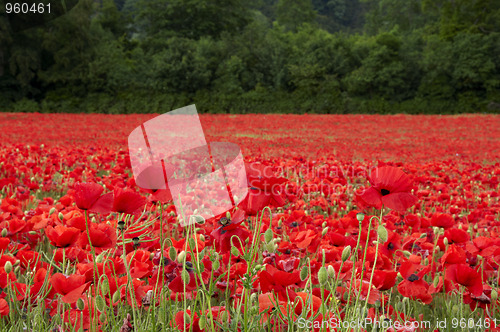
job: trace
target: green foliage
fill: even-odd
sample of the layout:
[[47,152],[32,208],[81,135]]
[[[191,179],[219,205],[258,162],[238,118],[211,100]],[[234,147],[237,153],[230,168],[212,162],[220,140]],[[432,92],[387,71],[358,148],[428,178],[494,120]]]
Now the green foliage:
[[0,110],[27,112],[102,112],[106,113],[163,112],[194,102],[201,111],[233,113],[287,112],[342,113],[377,112],[434,113],[499,111],[500,100],[500,2],[491,0],[407,0],[251,0],[136,0],[95,2],[83,0],[69,13],[40,27],[13,34],[4,18],[0,16]]

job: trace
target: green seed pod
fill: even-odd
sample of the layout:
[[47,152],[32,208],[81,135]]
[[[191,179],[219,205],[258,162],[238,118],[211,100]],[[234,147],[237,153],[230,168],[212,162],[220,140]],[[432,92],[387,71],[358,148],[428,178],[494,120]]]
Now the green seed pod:
[[183,269],[181,273],[181,278],[185,284],[189,284],[190,280],[190,276],[188,272],[186,271],[188,270]]
[[99,316],[99,321],[104,324],[105,323],[107,318],[105,313],[103,311]]
[[377,232],[378,236],[381,243],[385,243],[388,239],[388,232],[384,225],[380,224],[377,230]]
[[232,247],[231,248],[231,254],[234,256],[239,256],[240,254],[239,250],[234,246]]
[[419,239],[422,239],[428,236],[427,235],[426,233],[422,233],[419,237]]
[[80,298],[79,298],[76,303],[77,308],[80,310],[84,310],[85,306],[85,305],[84,301]]
[[177,258],[177,253],[175,248],[174,247],[170,247],[169,250],[169,256],[170,260],[175,261]]
[[445,246],[448,246],[449,242],[447,237],[444,237],[443,242]]
[[365,216],[363,213],[358,213],[356,216],[357,219],[360,223],[364,220]]
[[64,215],[60,212],[59,211],[58,217],[61,222],[64,220]]
[[405,250],[404,249],[403,253],[407,259],[408,258],[412,255],[411,254],[409,251]]
[[121,297],[120,291],[118,290],[116,291],[115,291],[112,297],[113,304],[114,303],[118,303],[120,301]]
[[186,255],[185,251],[181,251],[177,257],[177,261],[181,264],[185,261],[186,257]]
[[7,274],[8,274],[12,271],[13,267],[12,263],[10,261],[6,261],[5,266],[4,264],[4,269]]
[[327,226],[327,222],[325,220],[322,224],[322,228],[325,228]]
[[300,273],[300,278],[303,282],[304,281],[308,278],[308,272],[309,274],[308,267],[307,265],[303,267]]
[[267,243],[271,242],[271,241],[273,238],[273,232],[270,228],[268,229],[267,229],[264,235],[265,242]]
[[186,313],[184,313],[184,324],[188,325],[191,324],[191,319],[190,315],[189,315]]
[[436,276],[433,281],[433,285],[436,289],[439,283],[439,276]]
[[97,264],[98,263],[102,263],[102,262],[104,258],[104,253],[101,253],[101,254],[97,256],[95,260]]
[[341,258],[343,262],[347,261],[351,255],[351,250],[352,250],[350,245],[349,245],[344,248],[342,253]]
[[200,239],[203,243],[205,240],[205,236],[202,234],[200,234]]
[[322,232],[322,236],[325,236],[327,233],[329,229],[327,226],[326,228],[324,228]]
[[220,261],[219,260],[215,260],[212,265],[212,266],[215,271],[219,269],[220,265]]
[[258,271],[260,271],[262,267],[262,265],[258,264],[255,266],[255,270]]
[[194,239],[193,238],[189,238],[188,241],[189,246],[191,250],[195,250],[196,248],[196,244]]
[[3,228],[1,234],[2,237],[6,237],[8,234],[8,230],[5,228]]
[[106,304],[103,298],[99,295],[98,295],[95,300],[96,300],[95,304],[97,309],[99,312],[103,312],[105,310]]
[[323,266],[319,269],[318,274],[318,280],[321,286],[322,286],[326,285],[328,277],[328,274],[326,268]]
[[54,207],[52,207],[49,212],[49,216],[56,212],[56,208]]
[[331,265],[329,265],[327,271],[328,269],[328,276],[332,278],[334,278],[336,276],[336,272],[333,266]]

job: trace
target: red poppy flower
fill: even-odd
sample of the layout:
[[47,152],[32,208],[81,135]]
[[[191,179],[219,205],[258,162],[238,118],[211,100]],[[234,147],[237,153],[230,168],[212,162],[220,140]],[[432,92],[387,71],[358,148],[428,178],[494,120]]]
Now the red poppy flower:
[[221,218],[221,222],[222,226],[212,231],[210,234],[214,241],[215,246],[216,250],[220,251],[224,253],[229,251],[233,245],[239,245],[239,241],[235,240],[231,241],[232,237],[234,236],[238,237],[241,241],[241,243],[244,243],[246,239],[250,236],[250,232],[242,225],[244,214],[242,210],[238,210],[232,218],[233,219],[228,221],[226,217]]
[[417,197],[411,193],[413,186],[411,177],[396,167],[388,166],[382,166],[372,171],[369,181],[372,187],[362,190],[356,194],[356,200],[361,207],[374,207],[378,209],[384,206],[397,211],[403,213],[417,202]]
[[73,274],[74,275],[66,276],[61,273],[57,273],[51,276],[50,282],[55,291],[63,296],[61,300],[66,303],[73,303],[77,301],[82,295],[86,291],[90,284],[90,282],[85,283],[85,276]]
[[128,214],[137,215],[141,212],[144,207],[146,200],[139,194],[135,192],[130,190],[126,190],[119,188],[115,188],[114,193],[114,198],[112,210],[119,213],[123,213]]
[[80,230],[76,228],[72,227],[67,227],[60,225],[54,226],[56,227],[48,226],[45,231],[47,236],[53,246],[61,248],[67,247],[73,244],[75,244],[76,240],[80,234]]
[[446,271],[445,277],[453,281],[454,282],[466,287],[467,289],[473,296],[478,297],[483,293],[483,286],[480,274],[472,268],[467,264],[455,264],[448,267]]
[[75,186],[75,191],[74,196],[77,207],[83,210],[86,210],[97,213],[106,214],[110,212],[113,200],[112,193],[108,193],[101,196],[104,188],[98,184],[94,183],[77,183]]
[[0,315],[3,316],[7,316],[9,313],[10,309],[6,300],[2,298],[1,300],[0,298]]
[[424,268],[417,273],[416,273],[419,267],[419,265],[414,264],[409,261],[405,261],[400,267],[399,271],[404,278],[399,284],[397,288],[400,294],[411,299],[420,299],[423,303],[428,304],[432,302],[432,297],[429,292],[429,284],[423,280],[423,276],[429,272],[429,268]]
[[[117,239],[116,231],[111,225],[105,224],[100,224],[92,223],[89,225],[90,239],[95,250],[99,253],[103,250],[115,247]],[[79,236],[78,243],[82,248],[86,248],[89,244],[89,238],[86,231]]]

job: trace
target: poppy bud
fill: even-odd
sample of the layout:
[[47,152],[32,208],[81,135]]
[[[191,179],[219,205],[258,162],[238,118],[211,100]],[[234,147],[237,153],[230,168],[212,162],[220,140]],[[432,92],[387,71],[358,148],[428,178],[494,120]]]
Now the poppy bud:
[[351,255],[351,246],[349,245],[345,247],[342,252],[341,258],[343,262],[347,261]]
[[329,229],[327,226],[326,228],[324,228],[322,232],[322,236],[325,236],[327,233]]
[[205,236],[202,234],[200,234],[200,239],[203,243],[205,240]]
[[100,285],[101,291],[104,295],[108,294],[110,290],[109,282],[106,276],[105,278],[103,278]]
[[6,237],[8,234],[8,230],[5,228],[3,228],[1,234],[2,237]]
[[191,317],[186,313],[184,313],[184,324],[187,325],[191,324]]
[[231,254],[234,256],[239,256],[240,254],[239,250],[234,246],[232,247],[231,248]]
[[58,217],[61,222],[64,220],[64,215],[60,212],[59,211]]
[[95,260],[97,264],[98,263],[102,263],[102,262],[104,258],[104,253],[101,253],[101,254],[97,256]]
[[262,267],[262,265],[258,264],[255,266],[255,270],[258,271],[260,271]]
[[447,237],[444,237],[443,242],[445,246],[448,246],[449,242]]
[[106,315],[103,311],[99,316],[99,321],[104,324],[106,321]]
[[384,225],[380,224],[377,230],[377,232],[378,236],[381,243],[385,243],[388,239],[388,232]]
[[428,236],[427,235],[426,233],[422,233],[419,237],[419,239],[422,239]]
[[357,219],[360,223],[364,220],[365,216],[363,213],[358,213],[356,216]]
[[322,224],[322,228],[325,228],[327,226],[327,222],[325,220]]
[[229,220],[231,220],[231,215],[229,211],[227,211],[226,214],[226,218]]
[[198,322],[198,323],[200,330],[204,330],[206,326],[206,316],[202,315],[201,316]]
[[275,245],[271,242],[269,243],[268,243],[264,246],[265,250],[269,251],[270,252],[274,252],[275,250]]
[[169,250],[169,256],[170,260],[175,261],[177,258],[177,253],[175,248],[174,247],[170,247]]
[[498,293],[494,288],[491,292],[491,299],[494,303],[498,298]]
[[333,266],[331,265],[329,265],[328,268],[328,273],[329,277],[334,278],[336,274],[336,272]]
[[177,257],[177,261],[182,264],[185,261],[186,255],[185,251],[181,251]]
[[319,269],[318,274],[318,280],[321,286],[323,286],[325,285],[327,281],[328,275],[326,268],[323,266]]
[[273,239],[273,233],[271,229],[269,229],[271,228],[267,229],[264,235],[265,242],[268,243]]
[[194,239],[193,238],[189,238],[188,241],[189,246],[191,250],[195,250],[196,248],[196,244]]
[[38,233],[35,231],[29,231],[28,234],[32,235],[36,235]]
[[84,310],[85,306],[85,305],[84,301],[80,298],[79,298],[76,303],[76,307],[80,310]]
[[97,295],[95,304],[97,309],[99,312],[103,312],[106,306],[106,304],[103,298],[99,295]]
[[49,216],[53,214],[56,210],[55,206],[54,208],[53,206],[49,211]]
[[212,266],[214,270],[218,270],[220,266],[220,262],[219,260],[215,260],[212,265]]
[[188,270],[183,269],[181,273],[181,278],[185,284],[189,284],[190,280],[190,276],[188,272],[186,271]]
[[6,261],[5,266],[4,264],[4,269],[7,274],[8,274],[12,271],[13,267],[12,263],[10,261]]
[[411,254],[409,251],[405,250],[404,249],[403,253],[406,258],[408,258],[412,255]]
[[439,283],[439,276],[436,276],[433,281],[433,285],[436,289]]
[[119,290],[118,290],[116,291],[115,291],[112,297],[113,304],[114,303],[118,303],[120,301],[121,295]]
[[301,271],[300,274],[300,278],[303,282],[304,281],[308,278],[308,267],[306,266],[304,266]]

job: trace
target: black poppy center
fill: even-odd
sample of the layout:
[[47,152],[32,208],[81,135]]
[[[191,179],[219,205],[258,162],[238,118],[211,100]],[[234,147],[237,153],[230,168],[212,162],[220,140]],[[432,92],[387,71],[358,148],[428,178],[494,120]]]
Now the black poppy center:
[[409,281],[412,282],[419,280],[419,277],[415,274],[411,274],[408,278]]
[[382,196],[385,196],[390,194],[390,191],[386,189],[381,189],[381,192]]
[[391,241],[387,246],[389,250],[390,250],[394,249],[394,245]]

